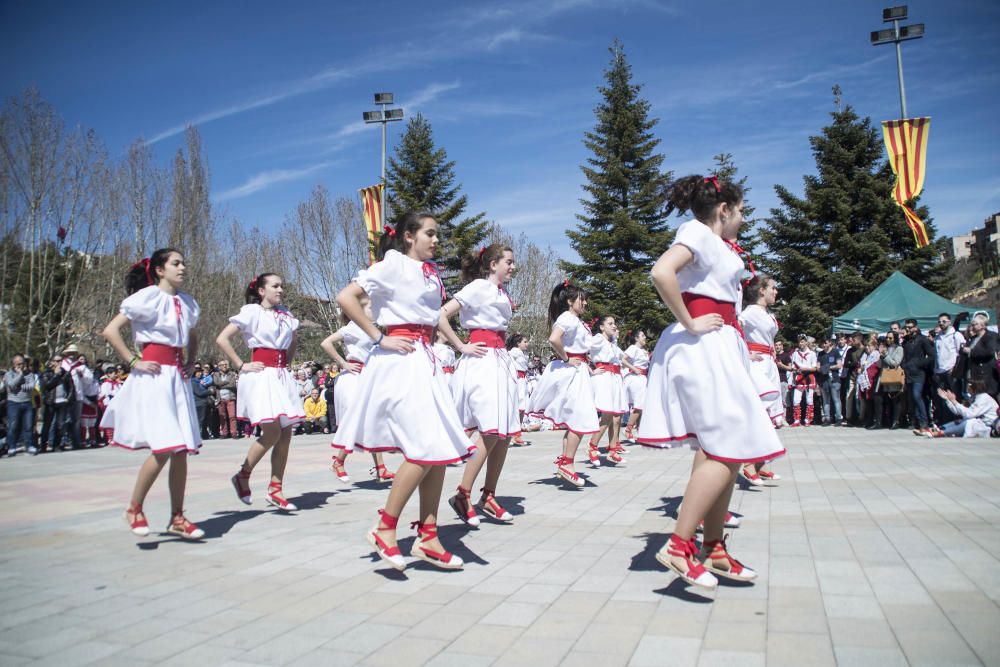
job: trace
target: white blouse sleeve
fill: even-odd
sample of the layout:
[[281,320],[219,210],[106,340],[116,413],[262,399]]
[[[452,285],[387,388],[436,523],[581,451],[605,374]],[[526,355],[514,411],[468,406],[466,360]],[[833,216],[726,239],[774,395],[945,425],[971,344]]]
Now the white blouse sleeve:
[[553,326],[557,326],[565,332],[571,331],[576,327],[580,325],[580,320],[576,317],[567,311],[564,312],[558,317]]
[[397,283],[401,270],[401,262],[405,259],[398,251],[389,250],[381,261],[366,269],[359,271],[355,281],[366,293],[370,298],[376,295],[390,297]]
[[672,245],[683,245],[690,250],[694,257],[695,264],[705,265],[713,260],[714,255],[711,236],[714,234],[702,223],[697,220],[691,220],[681,225],[678,229]]
[[483,289],[482,281],[477,280],[468,284],[452,297],[459,302],[463,308],[470,307],[479,307],[485,303],[487,299],[486,290]]
[[189,294],[179,291],[178,296],[184,304],[187,318],[187,324],[189,329],[192,329],[196,327],[200,318],[200,307],[195,299]]
[[253,324],[256,316],[259,312],[260,308],[259,304],[246,304],[240,309],[239,313],[229,318],[229,322],[237,326],[241,332],[253,331]]
[[157,287],[151,288],[147,287],[136,292],[129,296],[121,303],[120,312],[131,321],[138,322],[143,322],[154,321],[157,317],[157,311],[156,307],[159,297],[162,292]]

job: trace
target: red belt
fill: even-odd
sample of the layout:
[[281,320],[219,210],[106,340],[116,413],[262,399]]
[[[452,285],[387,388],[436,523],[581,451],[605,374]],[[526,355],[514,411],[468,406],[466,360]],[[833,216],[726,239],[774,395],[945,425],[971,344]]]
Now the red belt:
[[430,343],[433,330],[433,326],[428,325],[410,324],[402,324],[400,325],[388,325],[386,328],[386,335],[402,337],[412,340],[422,340],[426,343]]
[[156,343],[146,343],[142,350],[142,360],[155,362],[164,365],[179,367],[183,367],[183,348],[170,346]]
[[597,369],[601,369],[612,373],[621,374],[621,366],[617,364],[608,363],[604,362],[596,362],[595,365]]
[[453,374],[456,367],[452,366],[442,366],[442,371],[446,374]]
[[524,371],[516,371],[516,377],[519,379],[526,378],[528,372]]
[[289,366],[289,360],[287,354],[287,350],[267,348],[253,348],[251,358],[252,362],[257,362],[261,363],[266,367],[281,368],[285,368]]
[[356,364],[360,367],[358,370],[359,372],[364,369],[365,363],[357,360],[348,359],[348,362],[352,364]]
[[710,297],[684,292],[682,295],[683,301],[693,319],[708,314],[717,314],[721,316],[725,324],[738,328],[738,323],[734,303],[730,302],[719,301]]
[[589,361],[589,355],[585,353],[579,353],[567,352],[567,360],[572,359],[579,359],[585,361]]
[[758,343],[747,342],[748,349],[752,352],[764,354],[771,356],[775,356],[775,350],[770,346]]
[[642,369],[637,368],[631,372],[638,375],[646,376],[647,374],[647,369]]
[[469,342],[473,344],[482,343],[487,347],[492,348],[505,348],[505,332],[481,329],[475,329],[470,332]]

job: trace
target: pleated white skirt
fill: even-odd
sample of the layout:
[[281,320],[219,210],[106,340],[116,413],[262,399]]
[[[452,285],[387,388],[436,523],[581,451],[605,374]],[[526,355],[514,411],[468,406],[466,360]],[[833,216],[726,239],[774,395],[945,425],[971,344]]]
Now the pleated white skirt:
[[413,353],[405,354],[374,348],[351,391],[348,407],[340,419],[332,446],[350,451],[357,449],[374,452],[398,451],[411,463],[442,465],[461,461],[472,455],[476,448],[466,435],[445,382],[441,379],[431,349],[417,340]]
[[576,366],[560,360],[554,360],[548,365],[531,394],[528,405],[528,411],[536,416],[548,419],[553,422],[555,428],[561,428],[582,434],[593,433],[599,431],[599,423],[589,369],[584,362]]
[[686,440],[694,448],[701,447],[710,458],[727,462],[753,462],[773,459],[785,452],[761,401],[751,376],[749,356],[745,343],[735,328],[727,325],[716,331],[697,336],[689,333],[679,324],[675,323],[664,330],[653,352],[647,378],[646,399],[637,439],[643,445],[668,448]]
[[590,379],[594,394],[594,402],[597,410],[603,413],[618,414],[623,414],[629,411],[628,400],[622,375],[618,373],[606,372],[593,374]]
[[624,381],[627,399],[633,410],[641,411],[644,405],[646,392],[647,376],[631,373],[625,376]]
[[451,391],[460,420],[466,429],[475,429],[481,434],[512,437],[520,433],[519,400],[516,371],[507,351],[501,348],[489,348],[487,354],[481,357],[465,356],[461,358],[451,379]]
[[134,370],[109,402],[99,427],[114,430],[112,445],[130,449],[150,449],[156,453],[184,451],[195,454],[202,445],[199,425],[190,382],[175,366],[161,365],[160,373],[154,374]]
[[278,422],[282,428],[305,420],[303,402],[298,393],[298,387],[289,370],[285,368],[265,367],[262,371],[241,373],[238,380],[236,413],[238,418],[247,420],[254,426],[264,423]]

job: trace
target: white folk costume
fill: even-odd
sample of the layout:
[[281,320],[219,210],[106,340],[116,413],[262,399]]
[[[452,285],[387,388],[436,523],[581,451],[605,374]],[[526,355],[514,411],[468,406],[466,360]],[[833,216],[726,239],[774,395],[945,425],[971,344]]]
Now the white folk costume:
[[444,342],[433,343],[432,350],[437,361],[439,372],[437,376],[446,386],[450,392],[456,365],[456,355],[454,349]]
[[142,360],[159,362],[161,372],[154,374],[134,369],[109,403],[99,427],[114,430],[112,445],[132,449],[150,449],[155,453],[180,452],[196,453],[201,446],[200,429],[190,381],[182,372],[183,357],[188,343],[190,330],[196,326],[201,311],[197,303],[189,294],[181,292],[171,296],[154,285],[137,291],[122,302],[119,312],[129,319],[135,342],[142,346]]
[[779,374],[775,359],[774,341],[780,325],[775,317],[764,307],[757,304],[751,304],[745,308],[739,316],[739,321],[741,325],[749,351],[760,358],[751,360],[751,376],[761,399],[769,416],[776,425],[781,426],[785,410],[782,401]]
[[518,394],[518,407],[521,412],[527,411],[528,396],[529,396],[527,375],[528,367],[528,359],[526,354],[517,346],[509,350],[509,355],[513,363],[516,374],[516,379]]
[[561,329],[563,347],[569,358],[579,359],[583,362],[576,366],[557,358],[549,363],[529,399],[529,412],[551,420],[557,428],[567,429],[577,434],[589,434],[599,431],[599,423],[589,368],[587,362],[595,337],[576,315],[566,311],[559,316],[553,326]]
[[[793,399],[793,407],[794,425],[799,425],[803,423],[801,417],[801,404],[804,391],[807,404],[804,425],[812,424],[814,413],[814,392],[816,388],[815,370],[818,366],[817,354],[813,351],[808,349],[804,351],[797,348],[791,354],[792,365],[795,369],[792,380],[794,384]],[[813,369],[806,372],[800,369]]]
[[411,339],[416,350],[406,354],[374,347],[360,376],[352,402],[343,416],[333,440],[333,447],[352,451],[356,448],[368,451],[399,451],[411,463],[441,465],[460,461],[470,457],[476,448],[466,435],[446,386],[438,377],[439,372],[430,341],[445,294],[436,266],[431,262],[421,262],[390,249],[383,260],[360,272],[355,280],[370,298],[375,322],[386,329],[386,336],[399,336]]
[[251,361],[264,363],[265,367],[261,372],[240,372],[238,380],[236,414],[238,418],[247,420],[254,426],[263,423],[278,422],[281,428],[304,421],[305,417],[303,404],[295,378],[288,368],[290,361],[288,354],[300,322],[283,306],[267,309],[258,304],[248,304],[243,306],[238,314],[229,318],[229,322],[238,327],[248,348],[252,352]]
[[[350,362],[362,363],[362,371],[374,344],[373,339],[359,326],[352,321],[337,331],[341,334],[347,352],[345,359]],[[360,380],[360,373],[354,373],[350,371],[343,371],[337,375],[334,390],[334,406],[338,424],[348,412],[350,406],[356,397]]]
[[679,227],[674,242],[691,250],[693,259],[677,273],[677,277],[684,300],[692,317],[710,313],[720,313],[725,323],[721,329],[700,335],[691,334],[679,323],[672,324],[663,331],[653,352],[649,370],[645,404],[637,440],[644,445],[668,448],[679,441],[688,440],[692,447],[700,447],[708,457],[725,462],[754,462],[772,459],[785,453],[753,384],[747,347],[737,327],[736,304],[740,297],[740,282],[744,269],[742,260],[726,242],[697,220],[690,220]]
[[649,354],[645,349],[633,344],[624,351],[624,358],[637,369],[638,373],[630,369],[624,378],[627,400],[633,410],[642,411],[645,400],[648,367],[650,358]]
[[624,414],[630,411],[622,373],[622,358],[625,354],[614,342],[610,341],[602,335],[597,335],[594,340],[594,344],[591,349],[591,359],[596,369],[603,372],[595,373],[591,378],[591,383],[593,388],[595,405],[598,411],[609,414]]
[[485,279],[476,279],[453,296],[462,306],[459,314],[461,326],[470,332],[469,344],[482,343],[489,349],[482,358],[464,354],[458,364],[451,383],[451,390],[461,422],[468,429],[475,429],[484,435],[495,435],[501,438],[514,437],[521,432],[516,367],[505,346],[506,328],[513,314],[513,304],[504,289]]

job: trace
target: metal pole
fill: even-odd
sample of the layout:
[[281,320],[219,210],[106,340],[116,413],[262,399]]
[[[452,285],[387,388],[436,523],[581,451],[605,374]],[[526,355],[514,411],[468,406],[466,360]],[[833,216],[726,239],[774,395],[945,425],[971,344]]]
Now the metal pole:
[[380,213],[381,220],[380,221],[383,230],[385,227],[385,217],[386,213],[385,209],[386,189],[386,132],[387,122],[384,115],[385,114],[386,104],[381,105],[383,113],[382,128],[381,170],[381,182],[382,186],[381,190]]
[[907,114],[904,82],[900,39],[899,23],[899,19],[893,21],[895,36],[895,45],[897,60],[897,67],[899,91],[902,117],[904,119],[908,118]]

